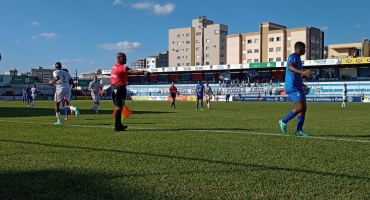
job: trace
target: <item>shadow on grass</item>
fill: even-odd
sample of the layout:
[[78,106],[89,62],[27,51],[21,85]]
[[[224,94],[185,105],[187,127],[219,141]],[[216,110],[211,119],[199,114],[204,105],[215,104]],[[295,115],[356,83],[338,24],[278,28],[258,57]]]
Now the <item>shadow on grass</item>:
[[[51,116],[55,116],[55,111],[53,107],[49,108],[28,107],[26,105],[24,108],[18,107],[0,107],[0,118],[2,117],[6,118],[13,117],[30,117]],[[133,110],[133,115],[152,114],[165,114],[172,113],[174,112],[169,112],[149,111],[137,111]],[[80,110],[81,116],[88,114],[94,114],[88,109],[82,109]],[[112,114],[113,110],[114,109],[110,110],[99,110],[99,114]],[[64,115],[64,111],[62,109],[60,114]],[[86,120],[92,120],[88,118],[87,118]]]
[[14,143],[21,144],[34,145],[50,147],[54,147],[72,149],[84,150],[91,151],[106,152],[122,154],[128,154],[140,156],[157,157],[162,158],[184,160],[202,162],[214,164],[220,164],[224,165],[237,166],[249,168],[254,168],[257,170],[263,170],[284,171],[300,173],[311,174],[322,176],[329,176],[341,178],[346,178],[350,179],[370,181],[370,177],[365,177],[347,174],[341,173],[330,172],[316,171],[307,169],[303,169],[283,167],[276,167],[254,164],[249,164],[233,162],[214,160],[199,158],[186,157],[161,154],[143,152],[139,152],[122,150],[115,150],[98,148],[86,147],[72,146],[51,144],[35,142],[18,141],[10,140],[0,140],[0,142]]
[[81,173],[59,170],[41,170],[43,171],[19,172],[1,172],[0,175],[0,199],[80,199],[154,199],[154,197],[146,193],[146,190],[138,188],[133,188],[126,184],[117,185],[111,182],[115,177],[101,173],[97,174],[89,173]]
[[356,138],[370,138],[370,134],[368,135],[321,135],[319,136],[328,137],[341,137]]

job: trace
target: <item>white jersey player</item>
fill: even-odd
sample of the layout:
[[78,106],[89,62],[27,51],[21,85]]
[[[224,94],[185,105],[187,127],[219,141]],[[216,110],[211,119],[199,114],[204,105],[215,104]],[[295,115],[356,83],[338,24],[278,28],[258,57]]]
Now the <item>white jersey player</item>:
[[212,89],[209,85],[209,83],[207,80],[206,85],[204,89],[204,95],[205,97],[208,110],[210,109],[210,101],[212,98],[213,93]]
[[31,90],[32,102],[31,103],[33,107],[35,103],[35,99],[37,96],[37,89],[35,84],[34,86]]
[[94,110],[96,111],[96,114],[98,114],[98,108],[100,101],[100,94],[99,92],[101,88],[102,90],[102,85],[100,83],[97,79],[97,76],[94,76],[93,79],[92,83],[91,81],[88,87],[88,90],[91,91],[91,96],[94,103],[94,105],[91,109],[91,111]]
[[51,84],[55,84],[56,90],[54,98],[55,104],[56,118],[57,116],[58,121],[53,124],[58,125],[62,125],[61,121],[59,105],[60,105],[61,101],[65,100],[65,107],[75,111],[76,117],[80,116],[79,115],[79,111],[77,107],[70,106],[69,103],[71,96],[71,86],[70,86],[73,82],[73,81],[70,75],[67,71],[61,70],[62,66],[63,65],[59,62],[58,61],[55,65],[55,71],[53,72],[54,80],[50,81]]
[[343,94],[342,95],[343,99],[342,103],[342,107],[345,107],[346,106],[347,94],[348,90],[347,89],[347,85],[348,84],[344,83]]

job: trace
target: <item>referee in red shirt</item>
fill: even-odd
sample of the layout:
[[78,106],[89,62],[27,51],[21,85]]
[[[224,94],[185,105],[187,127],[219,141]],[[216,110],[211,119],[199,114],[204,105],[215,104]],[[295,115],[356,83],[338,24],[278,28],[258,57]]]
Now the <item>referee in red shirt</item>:
[[151,74],[151,73],[147,71],[137,70],[131,69],[125,65],[127,61],[126,55],[123,53],[119,52],[117,55],[117,63],[112,67],[111,72],[111,82],[112,96],[113,102],[116,107],[115,124],[114,131],[121,131],[125,130],[128,126],[124,126],[121,122],[121,113],[123,108],[125,104],[126,96],[126,87],[128,84],[128,75],[147,75]]
[[174,106],[175,109],[176,107],[175,103],[176,99],[176,96],[178,93],[177,89],[174,84],[174,81],[173,81],[171,86],[169,88],[169,92],[171,96],[172,100],[171,107]]

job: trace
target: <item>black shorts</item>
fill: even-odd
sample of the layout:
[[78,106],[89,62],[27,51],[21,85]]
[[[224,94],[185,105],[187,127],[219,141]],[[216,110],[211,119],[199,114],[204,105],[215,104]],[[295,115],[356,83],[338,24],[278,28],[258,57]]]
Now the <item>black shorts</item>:
[[171,97],[174,101],[176,98],[176,94],[171,94]]
[[126,86],[118,86],[112,85],[111,87],[112,95],[112,99],[115,106],[122,107],[125,105],[126,95]]

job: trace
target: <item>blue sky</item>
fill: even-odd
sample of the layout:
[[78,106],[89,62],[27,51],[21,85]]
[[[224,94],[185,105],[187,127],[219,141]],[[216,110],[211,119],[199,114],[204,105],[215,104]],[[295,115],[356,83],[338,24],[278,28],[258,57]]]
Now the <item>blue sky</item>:
[[370,0],[358,0],[352,4],[342,4],[336,0],[213,0],[163,0],[149,1],[127,0],[2,0],[0,6],[0,52],[3,58],[0,62],[0,74],[4,74],[4,70],[15,68],[23,73],[39,66],[50,68],[58,61],[62,62],[63,66],[73,72],[78,68],[78,73],[92,72],[98,69],[110,69],[115,62],[115,54],[120,51],[127,53],[129,64],[139,58],[147,57],[152,53],[162,52],[168,50],[168,29],[179,28],[191,26],[191,20],[197,18],[201,15],[205,15],[216,23],[226,24],[229,28],[229,34],[259,31],[259,23],[267,21],[284,25],[289,28],[312,27],[322,28],[325,33],[325,45],[339,43],[359,42],[370,36],[370,24],[367,20],[367,12],[370,7]]

